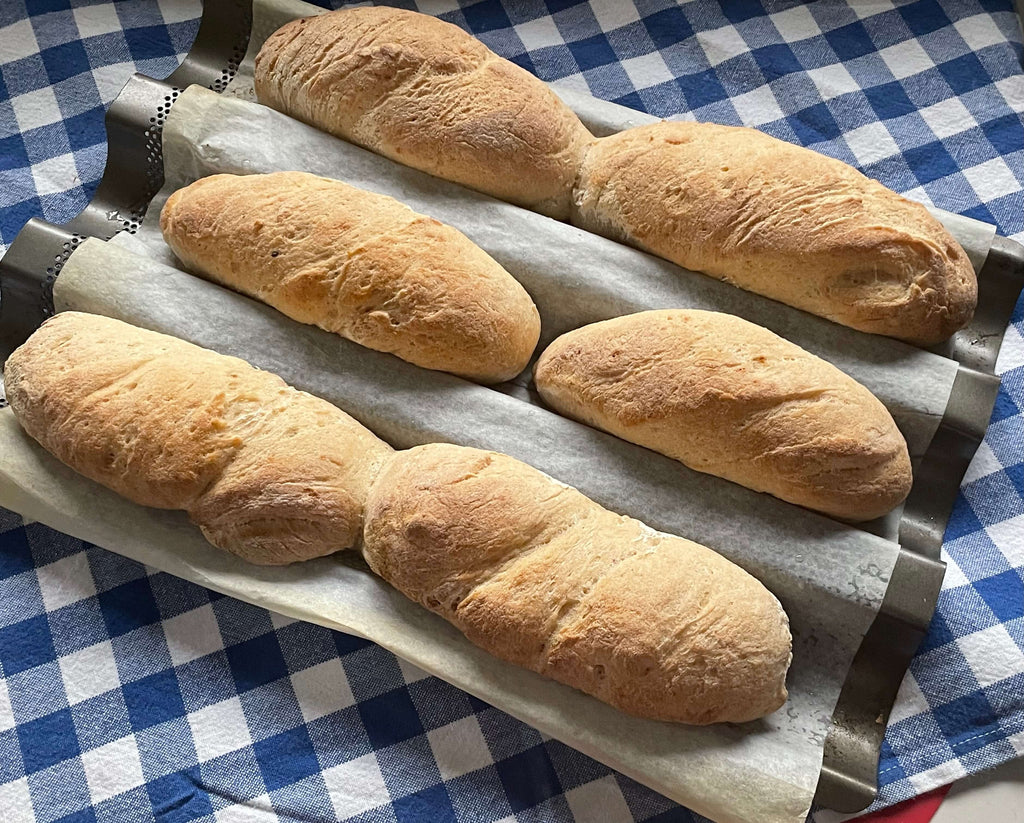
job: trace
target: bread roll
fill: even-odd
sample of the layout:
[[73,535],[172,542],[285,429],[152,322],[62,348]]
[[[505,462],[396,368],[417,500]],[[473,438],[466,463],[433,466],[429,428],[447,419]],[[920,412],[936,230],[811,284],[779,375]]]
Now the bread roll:
[[573,221],[582,227],[627,242],[679,264],[853,328],[926,345],[942,341],[969,322],[976,304],[977,280],[967,256],[940,223],[921,205],[908,201],[841,162],[750,129],[689,122],[664,122],[629,130],[598,140],[586,154],[577,183]]
[[100,316],[68,312],[52,317],[6,360],[5,379],[8,400],[21,426],[48,451],[80,473],[139,504],[164,509],[185,509],[211,543],[258,564],[276,565],[321,556],[356,545],[361,535],[363,507],[370,483],[392,450],[356,421],[327,402],[287,386],[278,376],[186,342]]
[[370,488],[364,533],[364,553],[370,566],[404,594],[455,624],[471,641],[492,654],[579,689],[635,716],[698,724],[755,719],[778,709],[786,700],[785,677],[792,656],[787,616],[774,596],[753,577],[715,552],[681,538],[656,532],[638,521],[612,513],[572,489],[505,455],[438,443],[395,454]]
[[576,116],[538,77],[499,57],[463,30],[430,16],[395,8],[362,6],[289,22],[266,40],[255,61],[255,89],[259,102],[403,164],[560,219],[568,219],[572,187],[582,150],[593,138]]
[[865,388],[838,369],[767,330],[732,315],[706,311],[665,310],[643,312],[589,325],[559,337],[543,353],[535,367],[535,383],[544,400],[559,412],[683,462],[687,466],[849,521],[868,520],[887,513],[906,498],[913,480],[907,446],[887,409]]
[[186,266],[222,284],[267,303],[297,321],[318,326],[375,350],[390,352],[414,364],[485,382],[501,382],[524,370],[540,337],[539,314],[528,294],[508,272],[457,230],[413,211],[391,198],[303,172],[285,172],[263,175],[213,175],[172,194],[161,212],[161,227],[166,242]]

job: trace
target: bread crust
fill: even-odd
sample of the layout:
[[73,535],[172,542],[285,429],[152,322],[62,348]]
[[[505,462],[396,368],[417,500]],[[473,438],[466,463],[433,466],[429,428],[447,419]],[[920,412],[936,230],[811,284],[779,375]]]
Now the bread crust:
[[303,172],[280,172],[263,175],[216,175],[203,178],[172,194],[162,210],[160,223],[165,240],[186,266],[206,277],[271,305],[296,321],[315,325],[375,350],[389,352],[422,367],[449,372],[488,384],[510,379],[526,368],[540,335],[540,317],[529,295],[507,271],[456,229],[413,211],[395,199]]
[[542,354],[535,367],[535,381],[543,400],[561,413],[683,462],[687,466],[846,520],[869,520],[887,513],[906,498],[913,480],[907,445],[887,409],[868,390],[835,367],[761,327],[729,314],[695,310],[645,311],[589,325],[558,337]]
[[278,376],[181,340],[97,315],[67,312],[51,317],[7,360],[4,377],[8,400],[22,428],[42,446],[76,471],[143,506],[185,510],[211,543],[257,564],[279,565],[317,557],[357,545],[361,537],[363,507],[370,483],[393,450],[345,413],[325,401],[287,386]]
[[428,15],[388,7],[360,7],[291,21],[268,38],[256,58],[254,82],[259,102],[406,165],[560,219],[568,219],[573,183],[582,151],[593,138],[573,112],[537,77],[494,54],[482,43],[455,26]]
[[529,466],[504,455],[445,444],[431,444],[395,454],[370,488],[364,532],[364,553],[371,568],[412,599],[457,625],[473,643],[497,656],[581,690],[631,714],[652,719],[699,724],[748,721],[776,711],[786,700],[785,677],[792,656],[788,619],[775,597],[753,577],[712,550],[681,538],[656,532],[633,518],[619,516]]
[[583,160],[575,192],[573,222],[582,227],[627,242],[676,263],[856,329],[928,346],[946,339],[971,320],[977,300],[977,279],[967,256],[945,228],[920,205],[903,198],[844,163],[751,129],[690,122],[664,122],[628,130],[595,141]]

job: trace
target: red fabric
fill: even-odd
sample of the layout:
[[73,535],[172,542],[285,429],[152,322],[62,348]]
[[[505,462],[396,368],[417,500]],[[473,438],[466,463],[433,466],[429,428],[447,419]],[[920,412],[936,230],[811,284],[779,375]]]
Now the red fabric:
[[919,797],[908,800],[886,809],[856,819],[856,823],[928,823],[934,817],[951,786],[947,785]]

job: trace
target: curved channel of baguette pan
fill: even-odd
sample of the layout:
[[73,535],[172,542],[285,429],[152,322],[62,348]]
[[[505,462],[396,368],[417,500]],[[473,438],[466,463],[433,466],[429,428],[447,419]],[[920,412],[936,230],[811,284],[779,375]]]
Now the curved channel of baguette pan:
[[972,318],[977,298],[977,279],[967,255],[942,225],[923,206],[903,198],[844,163],[751,129],[687,122],[664,122],[628,130],[596,141],[584,158],[576,187],[573,222],[592,231],[620,239],[679,264],[853,328],[926,345],[944,341]]
[[51,317],[7,361],[4,375],[7,398],[21,426],[47,450],[80,473],[141,505],[185,510],[211,543],[255,563],[278,565],[325,555],[360,543],[364,502],[371,482],[392,449],[349,416],[326,401],[287,386],[278,376],[178,339],[96,315],[68,312]]
[[906,498],[913,479],[907,445],[887,409],[869,391],[835,367],[761,327],[729,314],[692,310],[665,310],[638,313],[592,324],[558,337],[542,354],[535,367],[536,386],[544,400],[561,413],[678,460],[693,468],[831,515],[850,520],[869,520],[887,513]]
[[216,175],[203,178],[170,195],[159,220],[165,240],[186,266],[206,277],[269,304],[295,320],[329,330],[372,349],[389,352],[422,367],[446,371],[483,382],[499,382],[516,376],[527,366],[540,335],[540,315],[526,291],[508,272],[457,230],[415,212],[394,199],[300,171],[260,175]]
[[756,579],[712,550],[681,538],[656,532],[638,521],[608,511],[575,490],[508,456],[447,444],[431,444],[395,454],[371,489],[367,505],[364,554],[371,567],[405,594],[458,626],[471,641],[497,656],[587,692],[628,713],[647,718],[696,724],[753,720],[777,709],[786,701],[785,676],[792,658],[788,619],[775,597]]
[[582,151],[593,138],[576,116],[542,81],[523,69],[497,56],[479,41],[457,27],[428,15],[393,8],[361,7],[290,21],[266,40],[255,61],[254,84],[259,101],[310,124],[404,164],[560,219],[568,219],[572,187]]
[[397,453],[337,408],[237,359],[106,317],[64,312],[47,321],[7,362],[6,379],[11,408],[29,435],[73,469],[142,505],[186,510],[211,542],[256,563],[279,564],[323,555],[362,543],[370,567],[402,592],[448,619],[488,652],[590,693],[625,711],[643,717],[693,723],[750,720],[778,709],[786,699],[785,677],[792,656],[788,619],[775,597],[749,574],[709,549],[609,512],[573,489],[510,457],[451,445],[425,446]]

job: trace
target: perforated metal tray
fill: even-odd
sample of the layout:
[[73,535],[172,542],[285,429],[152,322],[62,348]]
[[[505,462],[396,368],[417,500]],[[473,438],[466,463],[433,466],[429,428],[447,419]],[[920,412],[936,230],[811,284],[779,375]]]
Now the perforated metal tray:
[[[844,813],[864,809],[877,795],[877,765],[886,723],[904,674],[933,616],[945,567],[939,559],[943,535],[964,473],[982,439],[995,402],[999,381],[993,372],[1002,337],[1024,282],[1024,245],[997,236],[979,278],[979,306],[971,325],[935,351],[960,363],[946,413],[918,469],[899,527],[901,549],[882,607],[853,661],[831,721],[815,802]],[[252,18],[251,0],[206,1],[197,38],[181,66],[163,81],[135,74],[107,112],[108,158],[103,177],[90,204],[68,224],[58,226],[39,219],[29,220],[0,261],[0,360],[5,360],[53,311],[52,285],[75,248],[87,237],[109,238],[120,231],[136,232],[150,202],[163,183],[161,133],[164,121],[181,90],[194,83],[221,92],[234,75],[247,47]]]

